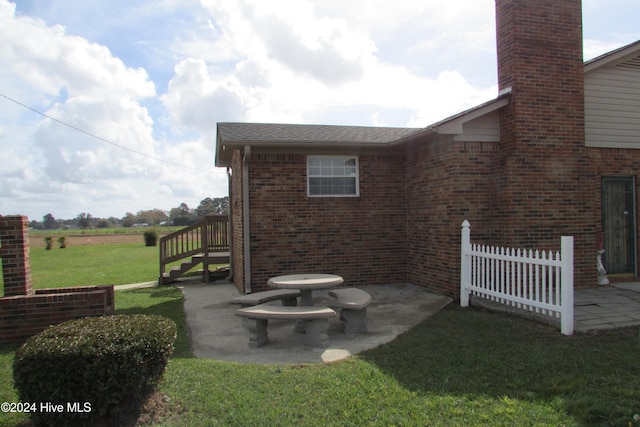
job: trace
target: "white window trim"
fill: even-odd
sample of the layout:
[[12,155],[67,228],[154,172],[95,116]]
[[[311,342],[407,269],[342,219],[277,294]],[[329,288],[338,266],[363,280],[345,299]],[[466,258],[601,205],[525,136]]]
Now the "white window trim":
[[[307,197],[360,197],[359,178],[359,157],[355,155],[307,155]],[[355,175],[310,175],[310,169],[309,160],[315,158],[324,159],[328,158],[335,159],[339,158],[346,159],[355,159]],[[355,178],[355,194],[311,194],[310,181],[311,178]]]

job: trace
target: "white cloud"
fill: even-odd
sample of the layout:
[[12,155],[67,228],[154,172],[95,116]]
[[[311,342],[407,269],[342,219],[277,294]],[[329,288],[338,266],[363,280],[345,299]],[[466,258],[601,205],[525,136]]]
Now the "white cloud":
[[[216,18],[216,27],[222,39],[232,41],[224,51],[229,55],[224,61],[237,65],[215,84],[213,75],[207,78],[217,90],[233,93],[234,107],[242,106],[247,109],[246,119],[253,121],[310,122],[332,110],[344,112],[347,106],[353,110],[341,123],[349,124],[349,117],[362,117],[358,110],[365,111],[371,118],[367,124],[392,122],[396,125],[427,125],[433,120],[471,106],[475,102],[495,95],[494,87],[473,87],[460,72],[437,72],[433,76],[416,74],[410,69],[384,62],[379,56],[375,40],[380,28],[398,30],[408,23],[415,24],[419,17],[438,24],[440,29],[455,21],[455,9],[431,3],[428,7],[421,2],[409,2],[391,7],[380,2],[364,5],[354,2],[339,2],[281,1],[269,3],[247,0],[231,4],[220,0],[204,0],[205,4]],[[242,73],[249,64],[253,75],[259,76],[255,85],[247,85]],[[398,122],[394,109],[402,109],[405,122]],[[411,40],[407,49],[426,51]],[[198,75],[203,76],[214,71],[205,72],[203,61],[198,68]],[[233,107],[231,117],[244,118]],[[471,9],[479,7],[477,2],[467,2]],[[222,113],[217,121],[227,120]],[[187,101],[196,106],[198,101]]]
[[243,90],[236,77],[232,75],[219,80],[209,74],[204,60],[188,59],[178,64],[175,69],[175,76],[169,83],[167,94],[162,97],[163,102],[175,122],[183,126],[205,132],[215,130],[215,120],[243,120],[246,109],[243,103]]
[[[155,86],[144,69],[128,67],[107,48],[77,36],[68,35],[62,26],[49,26],[42,20],[16,15],[14,5],[0,0],[0,45],[7,47],[0,50],[0,62],[8,65],[0,70],[0,82],[12,82],[11,86],[2,90],[7,96],[33,106],[55,120],[45,118],[15,105],[7,106],[8,100],[3,100],[3,111],[8,111],[0,127],[0,144],[7,166],[0,171],[0,176],[7,199],[3,201],[3,214],[24,212],[22,206],[30,205],[29,211],[40,209],[35,218],[53,210],[56,216],[72,217],[80,211],[98,211],[104,215],[123,215],[126,210],[138,210],[144,206],[167,208],[179,204],[182,197],[204,198],[211,193],[196,194],[201,187],[184,179],[174,180],[182,183],[170,197],[166,198],[166,186],[162,191],[163,198],[157,196],[157,180],[168,180],[167,175],[183,176],[175,167],[136,153],[141,153],[154,158],[163,158],[164,145],[153,138],[154,122],[143,102],[156,96]],[[192,163],[185,154],[182,159],[187,166]],[[192,165],[205,170],[211,165]]]
[[[0,0],[0,93],[101,138],[147,155],[136,154],[48,119],[0,97],[0,149],[4,158],[0,176],[0,214],[24,212],[38,219],[48,212],[65,219],[83,211],[102,216],[122,216],[126,211],[156,208],[168,209],[184,202],[193,207],[205,197],[227,194],[225,170],[213,169],[216,121],[237,121],[404,126],[425,126],[496,96],[494,0],[404,0],[399,2],[342,0],[133,0],[126,2],[91,0],[80,3],[58,0],[21,2],[16,5]],[[585,59],[639,39],[636,18],[640,3],[629,0],[585,0]]]

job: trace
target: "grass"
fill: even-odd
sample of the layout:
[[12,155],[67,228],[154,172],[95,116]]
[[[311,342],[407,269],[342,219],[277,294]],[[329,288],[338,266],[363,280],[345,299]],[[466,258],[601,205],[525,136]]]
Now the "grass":
[[[523,320],[473,309],[447,308],[389,344],[337,363],[299,366],[270,366],[248,365],[193,358],[190,350],[180,291],[173,287],[119,291],[115,296],[119,313],[162,314],[175,320],[180,327],[175,353],[170,362],[161,389],[170,399],[168,412],[161,426],[201,425],[247,426],[270,425],[493,425],[611,425],[628,426],[640,409],[640,378],[638,328],[631,328],[587,336],[564,337],[554,330]],[[0,400],[15,401],[16,397],[11,385],[11,364],[14,346],[1,346],[0,351]],[[13,426],[27,418],[13,414],[2,414],[0,426]]]
[[[38,288],[114,284],[138,283],[157,279],[159,274],[158,247],[146,247],[142,243],[134,244],[96,245],[72,246],[62,250],[52,250],[48,251],[43,248],[32,248],[31,253],[32,270],[39,273],[33,275],[33,287]],[[56,268],[46,268],[51,264],[55,264]]]
[[[71,246],[64,249],[47,250],[43,247],[30,247],[32,275],[32,286],[37,289],[112,284],[117,285],[146,282],[157,280],[159,275],[159,247],[147,247],[140,243],[100,245],[83,245]],[[0,296],[4,295],[3,280],[0,274]],[[179,264],[179,261],[168,265],[167,271],[174,265]]]
[[70,246],[63,250],[57,249],[48,251],[41,247],[31,248],[32,286],[37,289],[48,288],[101,285],[106,284],[123,284],[136,283],[157,280],[159,274],[158,247],[147,247],[140,243],[135,244],[99,245],[88,245]]
[[[584,425],[621,426],[638,425],[632,418],[640,412],[640,345],[638,327],[589,335],[563,336],[553,329],[520,319],[473,309],[461,309],[453,306],[440,312],[390,343],[343,361],[330,364],[294,366],[271,366],[247,365],[194,358],[190,349],[181,292],[173,286],[116,292],[117,313],[161,314],[174,319],[179,326],[176,347],[160,390],[170,398],[161,426],[204,425],[245,426],[280,425],[410,425],[546,425]],[[17,397],[12,385],[11,366],[16,346],[4,345],[0,347],[0,401],[17,402]],[[64,259],[54,264],[35,261],[51,254],[32,254],[34,281],[63,265],[86,283],[91,280],[94,270],[75,271]],[[0,413],[0,426],[16,426],[27,420],[26,415]],[[113,282],[129,282],[135,268],[145,268],[140,265],[121,271],[122,278]],[[114,248],[113,256],[125,253],[132,248]],[[143,253],[147,248],[137,246]]]

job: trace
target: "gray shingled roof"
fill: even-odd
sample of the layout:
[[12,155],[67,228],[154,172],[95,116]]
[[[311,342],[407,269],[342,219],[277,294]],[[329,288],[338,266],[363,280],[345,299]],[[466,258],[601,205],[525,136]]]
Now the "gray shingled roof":
[[231,159],[232,148],[246,146],[281,147],[285,146],[294,147],[342,147],[346,146],[359,147],[385,146],[396,140],[408,137],[412,134],[419,132],[423,128],[396,128],[324,125],[274,124],[248,123],[218,123],[217,128],[216,155],[216,166],[229,166]]
[[232,145],[248,143],[262,143],[266,145],[272,143],[331,143],[378,144],[385,144],[395,140],[403,138],[423,128],[397,128],[350,126],[320,125],[274,124],[246,123],[218,123],[218,140],[225,145]]

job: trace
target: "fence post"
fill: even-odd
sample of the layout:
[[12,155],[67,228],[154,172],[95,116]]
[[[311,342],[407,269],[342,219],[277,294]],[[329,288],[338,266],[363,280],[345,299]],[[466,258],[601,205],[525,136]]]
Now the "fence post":
[[561,333],[565,335],[572,335],[574,328],[574,256],[573,237],[569,236],[562,236],[561,239],[561,292]]
[[465,219],[462,224],[461,237],[461,261],[460,284],[460,307],[467,307],[469,304],[470,291],[468,287],[470,285],[471,277],[471,261],[469,253],[470,249],[470,223]]

